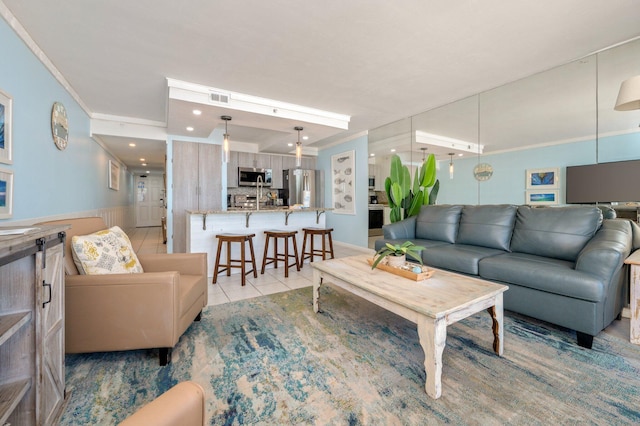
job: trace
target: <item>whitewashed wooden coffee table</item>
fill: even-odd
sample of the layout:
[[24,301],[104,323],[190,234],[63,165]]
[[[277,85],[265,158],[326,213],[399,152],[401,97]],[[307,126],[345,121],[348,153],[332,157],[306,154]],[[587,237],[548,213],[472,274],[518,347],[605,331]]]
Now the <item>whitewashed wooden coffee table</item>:
[[445,345],[447,326],[487,308],[493,319],[494,349],[496,354],[503,355],[503,293],[509,287],[498,284],[437,269],[431,278],[418,282],[377,269],[372,270],[366,261],[370,256],[361,255],[310,263],[313,267],[313,306],[316,313],[320,311],[320,295],[319,290],[323,282],[329,282],[417,324],[419,339],[425,354],[426,383],[425,387],[427,394],[433,398],[439,398],[441,394],[442,356]]

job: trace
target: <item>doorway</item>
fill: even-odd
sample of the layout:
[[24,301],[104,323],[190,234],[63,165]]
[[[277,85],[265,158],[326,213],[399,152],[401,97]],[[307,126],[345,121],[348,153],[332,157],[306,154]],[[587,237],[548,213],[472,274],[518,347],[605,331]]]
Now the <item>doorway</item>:
[[165,206],[165,194],[163,182],[163,177],[159,175],[141,175],[136,177],[135,183],[136,193],[135,197],[136,219],[136,227],[144,227],[161,226],[161,221]]

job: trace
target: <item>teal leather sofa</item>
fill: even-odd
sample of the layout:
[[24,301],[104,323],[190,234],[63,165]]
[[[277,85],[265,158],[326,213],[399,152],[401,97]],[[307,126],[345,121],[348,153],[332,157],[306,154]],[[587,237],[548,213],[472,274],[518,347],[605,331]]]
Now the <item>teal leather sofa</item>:
[[509,289],[504,295],[504,309],[519,313],[577,331],[578,345],[591,349],[594,337],[620,315],[628,299],[629,271],[623,260],[639,245],[640,229],[635,223],[621,219],[603,219],[603,210],[594,206],[574,206],[537,208],[529,206],[501,205],[424,205],[418,215],[383,227],[384,238],[375,242],[376,251],[387,242],[395,243],[409,240],[426,248],[421,254],[425,265],[465,274],[508,285]]

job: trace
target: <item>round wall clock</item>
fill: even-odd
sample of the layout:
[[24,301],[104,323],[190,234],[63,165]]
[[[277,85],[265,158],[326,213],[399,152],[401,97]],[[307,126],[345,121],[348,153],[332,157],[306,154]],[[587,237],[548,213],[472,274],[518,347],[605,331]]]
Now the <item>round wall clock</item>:
[[493,173],[493,168],[490,164],[486,163],[480,163],[473,168],[473,174],[476,180],[481,181],[485,181],[490,179]]
[[68,120],[66,110],[63,104],[55,101],[52,108],[51,119],[52,133],[55,145],[59,150],[63,150],[66,148],[68,141]]

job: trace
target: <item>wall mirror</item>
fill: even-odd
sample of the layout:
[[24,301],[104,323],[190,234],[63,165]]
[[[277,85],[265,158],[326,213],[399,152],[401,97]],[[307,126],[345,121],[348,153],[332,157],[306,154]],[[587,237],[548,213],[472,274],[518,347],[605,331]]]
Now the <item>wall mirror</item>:
[[[613,109],[621,82],[640,73],[640,40],[635,40],[560,66],[373,130],[369,134],[369,150],[377,156],[376,165],[384,164],[379,158],[392,147],[410,143],[410,154],[404,153],[404,160],[416,164],[427,152],[435,153],[440,167],[438,175],[441,185],[438,203],[494,204],[499,203],[523,204],[527,202],[526,172],[532,169],[558,168],[560,177],[556,204],[564,204],[564,182],[566,166],[640,159],[640,111],[621,112]],[[433,136],[443,140],[464,141],[474,145],[474,152],[461,152],[428,139]],[[480,164],[490,166],[493,172],[488,179],[480,180],[473,174]],[[447,166],[453,158],[455,178],[449,179]],[[389,169],[383,165],[382,186]]]

